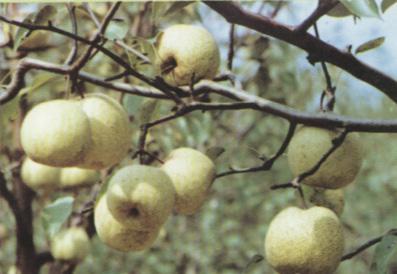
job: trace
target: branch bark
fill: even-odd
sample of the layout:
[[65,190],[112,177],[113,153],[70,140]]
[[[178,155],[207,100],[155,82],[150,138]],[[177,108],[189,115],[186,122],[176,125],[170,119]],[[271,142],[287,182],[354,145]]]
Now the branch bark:
[[281,24],[269,18],[245,10],[237,4],[233,2],[219,1],[205,1],[206,4],[225,18],[229,23],[241,25],[286,42],[304,50],[309,54],[308,59],[312,64],[320,61],[324,61],[332,64],[344,70],[359,79],[377,88],[395,102],[397,102],[397,81],[388,75],[360,61],[350,53],[342,51],[331,45],[321,40],[306,32],[302,32],[299,28],[295,28]]

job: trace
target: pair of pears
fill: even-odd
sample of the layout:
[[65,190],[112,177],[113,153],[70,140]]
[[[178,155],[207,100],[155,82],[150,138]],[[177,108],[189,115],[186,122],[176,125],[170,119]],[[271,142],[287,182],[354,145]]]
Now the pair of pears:
[[94,220],[97,233],[102,242],[115,249],[123,252],[144,250],[152,246],[158,235],[161,228],[174,209],[178,214],[195,214],[203,204],[208,194],[209,189],[215,177],[215,166],[211,159],[199,151],[188,148],[180,148],[171,152],[169,156],[161,167],[156,167],[141,165],[129,165],[119,170],[112,176],[97,200],[94,212]]
[[121,161],[127,153],[131,142],[131,133],[128,114],[116,100],[104,94],[95,93],[86,95],[84,99],[58,100],[53,100],[38,104],[28,113],[23,122],[21,129],[21,140],[22,146],[29,158],[38,163],[58,167],[70,167],[74,166],[89,169],[101,169],[109,167]]

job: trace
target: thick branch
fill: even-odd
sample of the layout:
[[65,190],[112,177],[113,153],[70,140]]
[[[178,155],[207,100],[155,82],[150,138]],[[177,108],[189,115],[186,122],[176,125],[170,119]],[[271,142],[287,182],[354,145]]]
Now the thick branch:
[[320,61],[325,61],[339,67],[359,79],[377,88],[389,97],[392,101],[397,102],[397,81],[391,77],[376,69],[360,61],[351,54],[340,50],[333,46],[320,40],[308,33],[300,31],[288,26],[278,23],[271,19],[242,9],[239,5],[233,2],[219,1],[204,1],[208,6],[223,16],[229,23],[241,25],[259,32],[276,38],[298,47],[309,53],[309,61],[313,63]]
[[18,214],[17,202],[14,195],[12,193],[7,187],[5,178],[3,172],[0,171],[0,196],[2,196],[12,211],[14,215],[17,214]]

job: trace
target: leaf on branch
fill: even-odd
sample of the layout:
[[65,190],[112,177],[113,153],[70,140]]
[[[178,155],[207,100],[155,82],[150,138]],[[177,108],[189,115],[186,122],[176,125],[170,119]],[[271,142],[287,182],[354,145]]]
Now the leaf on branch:
[[[20,110],[19,107],[19,102],[20,96],[16,96],[15,98],[10,101],[6,104],[1,106],[0,111],[0,124],[1,128],[5,128],[10,122],[10,121],[14,121],[18,116]],[[0,89],[0,93],[5,92],[7,91]]]
[[146,99],[145,98],[140,108],[138,116],[138,120],[141,126],[142,125],[148,123],[152,118],[154,115],[157,108],[158,102],[160,100],[149,98]]
[[19,94],[21,95],[32,92],[40,88],[46,84],[52,82],[52,81],[61,80],[63,79],[62,76],[57,75],[49,73],[40,73],[34,79],[32,83],[25,88],[22,89]]
[[[26,36],[29,32],[29,30],[25,28],[19,27],[16,32],[14,39],[14,50],[18,49],[23,40],[27,37]],[[23,23],[32,23],[32,16],[27,16],[23,21]]]
[[212,160],[215,161],[219,156],[225,152],[225,149],[222,147],[211,147],[209,148],[208,148],[205,154]]
[[154,64],[156,57],[155,49],[153,43],[150,41],[146,39],[140,38],[136,38],[136,40],[141,49],[141,52],[150,60],[152,64]]
[[263,256],[259,254],[255,254],[250,260],[245,267],[242,273],[244,273],[245,274],[250,272],[254,266],[264,260],[264,258]]
[[375,39],[373,39],[364,43],[358,47],[357,48],[355,51],[355,54],[361,53],[366,51],[374,49],[380,46],[384,43],[385,39],[385,37],[379,37]]
[[129,29],[129,25],[127,23],[124,19],[120,19],[114,18],[116,19],[112,19],[106,31],[105,36],[107,38],[110,40],[114,40],[116,39],[121,40],[125,38],[127,34]]
[[157,24],[161,18],[170,7],[172,4],[172,2],[154,1],[151,4],[151,11],[152,9],[151,17],[152,21],[157,25]]
[[340,0],[341,3],[350,11],[354,14],[359,17],[374,17],[381,18],[379,8],[375,0],[363,0],[359,1],[353,0]]
[[387,274],[387,267],[388,263],[394,252],[397,252],[397,237],[396,232],[392,230],[384,236],[383,237],[380,243],[376,247],[373,259],[371,266],[371,274]]
[[37,25],[47,25],[48,23],[48,21],[50,21],[54,18],[57,13],[57,11],[54,7],[50,5],[46,5],[37,12],[33,21],[34,24]]
[[172,14],[182,9],[191,4],[197,2],[195,1],[174,1],[176,2],[172,2],[172,3],[164,13],[164,16],[167,16]]
[[42,223],[46,232],[51,237],[57,233],[65,222],[72,212],[73,204],[75,198],[68,196],[59,198],[52,203],[47,206],[43,209],[42,218]]
[[381,5],[381,9],[383,13],[394,4],[397,3],[397,0],[383,0]]

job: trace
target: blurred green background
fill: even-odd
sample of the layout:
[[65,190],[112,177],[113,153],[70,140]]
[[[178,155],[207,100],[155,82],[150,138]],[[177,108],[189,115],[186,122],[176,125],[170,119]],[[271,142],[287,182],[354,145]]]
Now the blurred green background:
[[[154,247],[143,252],[125,254],[111,250],[94,237],[92,241],[92,252],[77,268],[75,273],[83,274],[96,273],[111,274],[194,273],[219,274],[252,273],[273,273],[265,260],[248,265],[258,254],[263,256],[263,242],[269,223],[276,213],[289,205],[301,205],[293,189],[270,191],[271,184],[287,182],[293,178],[283,154],[270,171],[224,177],[215,181],[210,197],[199,213],[193,216],[171,216]],[[203,151],[212,146],[222,146],[227,150],[217,160],[218,173],[232,167],[250,167],[260,163],[259,155],[271,156],[279,147],[288,129],[288,123],[279,118],[253,111],[216,111],[204,113],[196,112],[150,130],[149,150],[164,158],[170,150],[183,146],[195,147]],[[319,105],[319,98],[325,86],[325,80],[319,65],[309,66],[305,53],[285,43],[265,37],[241,27],[236,27],[236,50],[233,71],[247,92],[302,110],[317,112]],[[365,149],[364,163],[356,182],[346,188],[345,210],[341,218],[346,234],[346,252],[392,228],[397,227],[396,207],[397,203],[397,140],[393,134],[370,134],[360,133]],[[221,71],[226,71],[229,24],[203,4],[192,4],[172,12],[170,2],[159,2],[149,5],[137,2],[123,4],[116,17],[123,19],[126,24],[109,27],[116,33],[126,33],[126,41],[142,52],[160,28],[177,23],[203,24],[214,34],[221,48],[222,62]],[[360,58],[380,67],[395,76],[397,65],[390,48],[397,45],[383,32],[384,24],[392,25],[397,9],[396,5],[385,14],[383,21],[376,19],[364,19],[354,22],[353,17],[338,19],[325,16],[318,24],[324,40],[343,47],[350,43],[354,46],[368,38],[386,35],[385,45],[368,53],[362,54]],[[337,88],[336,113],[353,117],[393,119],[397,114],[394,103],[372,88],[337,68],[329,66],[332,78]],[[66,84],[63,77],[36,71],[29,74],[26,91],[29,104],[64,96]],[[0,273],[4,273],[15,261],[14,221],[6,204],[0,199],[0,228],[7,232],[0,238]],[[40,216],[42,208],[56,197],[64,195],[77,195],[76,209],[88,196],[88,189],[74,194],[57,193],[50,197],[39,198],[34,202],[35,220],[35,241],[39,250],[48,248],[48,239],[42,225]],[[18,114],[17,100],[0,108],[0,142],[2,147],[12,147],[15,139],[13,125]],[[32,57],[59,63],[66,57],[71,44],[62,37],[52,34],[49,41],[54,46],[44,51],[27,53]],[[306,3],[290,2],[284,4],[276,18],[287,23],[300,22],[317,5],[315,0]],[[336,273],[369,273],[374,247],[341,264]],[[139,136],[139,114],[146,99],[125,95],[122,101],[131,116],[134,133],[132,141],[135,146]],[[83,70],[106,77],[117,73],[122,70],[99,53]],[[36,11],[44,5],[29,4],[3,5],[2,10],[15,18],[24,18],[27,13]],[[79,35],[87,36],[95,27],[81,8],[78,13]],[[243,3],[246,8],[265,14],[272,13],[277,2]],[[106,46],[126,56],[138,70],[149,75],[155,73],[149,65],[141,65],[109,41]],[[58,25],[71,29],[64,4],[56,4]],[[159,102],[152,119],[156,119],[170,112],[172,104]],[[9,71],[15,64],[15,60],[8,61],[9,67],[1,68],[2,84],[7,84]],[[91,3],[92,7],[100,18],[107,11],[108,5]],[[5,57],[16,52],[11,49],[0,49],[2,63]],[[111,92],[104,89],[86,84],[86,91]],[[1,168],[6,169],[9,164],[5,157],[0,157]],[[140,27],[136,27],[136,17],[144,10]],[[391,262],[388,273],[397,273],[396,266],[393,271]],[[136,36],[148,39],[134,43]],[[360,28],[360,24],[371,24],[371,28]],[[333,31],[337,26],[343,29],[336,35]],[[141,84],[130,77],[129,83]],[[353,41],[345,41],[349,32]],[[390,61],[381,67],[382,60]],[[48,273],[47,265],[41,273]],[[216,96],[210,96],[215,100],[222,100]],[[397,265],[397,255],[392,261]],[[17,29],[12,27],[11,32],[15,33]]]

